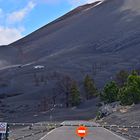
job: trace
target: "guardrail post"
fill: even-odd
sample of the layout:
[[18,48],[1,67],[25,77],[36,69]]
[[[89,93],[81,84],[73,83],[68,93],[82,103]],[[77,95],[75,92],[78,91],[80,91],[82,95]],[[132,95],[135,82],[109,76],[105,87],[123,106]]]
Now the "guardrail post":
[[9,140],[9,133],[10,129],[9,124],[7,124],[7,128],[5,136],[6,136],[6,140]]

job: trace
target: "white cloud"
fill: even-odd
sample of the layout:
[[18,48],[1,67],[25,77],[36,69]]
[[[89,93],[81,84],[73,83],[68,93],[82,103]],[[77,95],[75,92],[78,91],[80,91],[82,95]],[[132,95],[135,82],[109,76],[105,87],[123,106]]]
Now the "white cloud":
[[3,12],[3,11],[0,7],[0,16]]
[[[57,4],[61,2],[64,2],[62,3],[67,2],[70,4],[75,7],[76,6],[82,5],[83,4],[90,3],[98,1],[101,1],[99,0],[41,0],[39,1],[43,1],[47,3],[48,4]],[[39,0],[33,0],[37,2]]]
[[69,0],[68,2],[74,7],[78,6],[79,5],[84,3],[83,0]]
[[74,8],[81,5],[89,3],[92,3],[98,1],[103,1],[101,0],[67,0],[72,6],[72,8]]
[[63,0],[42,0],[48,4],[56,4],[62,1]]
[[100,0],[85,0],[86,3],[92,3],[98,1],[102,1]]
[[6,45],[19,39],[22,37],[22,29],[11,28],[5,27],[0,26],[0,45]]
[[21,22],[26,16],[35,6],[36,4],[32,1],[30,1],[27,5],[27,6],[22,9],[21,9],[17,11],[12,12],[14,13],[9,14],[7,18],[7,22],[10,24],[15,24],[13,23]]
[[3,11],[0,7],[0,20],[3,16]]
[[[19,26],[24,26],[22,22],[29,13],[33,10],[36,5],[37,4],[41,4],[39,3],[43,1],[46,2],[48,4],[57,4],[61,2],[68,2],[73,8],[86,3],[89,3],[97,1],[98,0],[29,0],[28,4],[23,8],[16,11],[9,13],[5,13],[0,7],[0,45],[5,45],[15,41],[23,37],[22,32],[23,34],[23,29],[19,28]],[[14,0],[16,1],[18,0]],[[18,24],[18,28],[17,26]]]
[[23,37],[22,33],[23,33],[24,29],[23,25],[24,26],[22,22],[25,18],[31,11],[35,6],[36,5],[35,2],[31,1],[29,1],[27,5],[23,8],[17,11],[15,11],[11,13],[5,13],[5,11],[3,11],[0,7],[0,45],[6,45],[11,43]]

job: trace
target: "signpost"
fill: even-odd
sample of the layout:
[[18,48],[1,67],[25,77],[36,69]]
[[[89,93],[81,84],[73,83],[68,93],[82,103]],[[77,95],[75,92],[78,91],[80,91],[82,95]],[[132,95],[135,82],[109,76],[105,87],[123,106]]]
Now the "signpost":
[[0,140],[7,140],[8,138],[8,127],[7,123],[3,122],[0,122]]
[[5,134],[7,130],[7,123],[4,123],[0,122],[0,132],[1,134]]
[[83,140],[83,138],[87,136],[88,130],[86,127],[82,126],[81,126],[77,128],[76,131],[76,135],[81,138],[81,140]]

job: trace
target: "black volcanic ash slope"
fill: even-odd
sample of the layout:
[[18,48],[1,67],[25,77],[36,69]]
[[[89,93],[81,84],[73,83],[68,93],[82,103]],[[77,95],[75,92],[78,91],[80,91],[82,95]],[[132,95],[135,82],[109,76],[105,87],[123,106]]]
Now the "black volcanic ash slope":
[[[55,71],[59,71],[72,74],[79,79],[83,74],[90,73],[96,74],[94,76],[99,84],[99,85],[103,86],[105,80],[108,80],[117,71],[121,69],[128,69],[139,68],[140,64],[139,63],[140,55],[139,57],[140,47],[140,7],[140,0],[107,0],[99,5],[95,6],[98,2],[80,7],[67,14],[51,23],[36,31],[24,38],[20,40],[9,45],[11,47],[6,47],[11,50],[3,53],[6,53],[7,59],[0,51],[1,60],[6,60],[7,64],[25,63],[29,63],[33,61],[46,65],[48,70]],[[10,51],[12,58],[8,59],[9,55],[8,55]]]
[[46,26],[40,29],[28,36],[10,45],[17,48],[21,47],[26,56],[27,61],[39,60],[45,63],[49,66],[52,61],[55,67],[55,64],[62,64],[63,60],[65,60],[63,64],[64,70],[67,65],[71,65],[79,67],[87,67],[87,72],[91,64],[96,63],[106,65],[106,64],[110,65],[112,70],[109,70],[110,72],[117,67],[119,69],[126,68],[130,68],[133,63],[138,65],[139,57],[139,50],[140,38],[139,40],[140,32],[140,26],[139,28],[140,20],[140,4],[139,0],[108,0],[95,7],[90,5],[91,6],[78,9],[82,9],[77,14],[78,8],[71,14],[65,14],[69,16],[64,16],[60,18],[53,23]]
[[25,101],[35,100],[37,101],[40,97],[50,93],[50,89],[53,87],[51,83],[46,86],[34,87],[33,80],[33,72],[34,74],[33,65],[45,65],[45,72],[44,72],[47,76],[51,72],[57,71],[57,72],[69,74],[75,78],[76,80],[81,81],[86,73],[91,73],[96,80],[99,87],[103,87],[106,80],[110,80],[114,74],[118,71],[122,69],[132,69],[140,67],[140,54],[139,56],[140,48],[140,0],[107,0],[99,5],[95,6],[95,4],[86,6],[83,8],[80,7],[80,10],[73,11],[60,18],[53,22],[36,31],[24,38],[5,47],[4,49],[0,47],[0,51],[1,67],[2,67],[6,61],[6,65],[24,63],[28,63],[33,62],[34,64],[26,66],[20,69],[14,68],[11,70],[0,71],[0,74],[8,80],[9,87],[1,89],[0,92],[18,92],[25,93],[11,100],[16,101],[25,104]]

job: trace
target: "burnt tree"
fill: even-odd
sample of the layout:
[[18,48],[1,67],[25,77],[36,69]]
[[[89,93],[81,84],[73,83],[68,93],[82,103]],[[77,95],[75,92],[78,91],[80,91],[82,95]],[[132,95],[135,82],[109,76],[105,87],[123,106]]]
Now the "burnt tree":
[[70,78],[72,77],[67,76],[64,76],[61,78],[62,79],[58,81],[57,85],[57,89],[59,92],[60,93],[64,94],[65,98],[65,103],[66,107],[69,107],[70,106],[69,102],[70,94],[71,86],[73,82],[74,81]]

